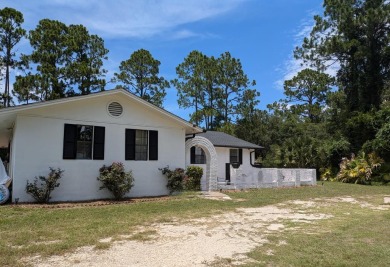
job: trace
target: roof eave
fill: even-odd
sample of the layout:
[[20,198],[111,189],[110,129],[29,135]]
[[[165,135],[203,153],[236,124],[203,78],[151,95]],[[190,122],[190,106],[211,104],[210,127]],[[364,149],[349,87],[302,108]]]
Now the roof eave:
[[1,109],[0,111],[0,115],[12,114],[16,114],[21,111],[39,108],[58,104],[63,103],[77,101],[98,97],[104,95],[109,95],[116,94],[120,93],[125,95],[140,103],[141,103],[158,112],[176,121],[187,128],[192,129],[191,133],[198,133],[204,130],[196,126],[176,115],[162,108],[156,106],[146,101],[123,89],[113,89],[105,91],[94,93],[88,95],[76,96],[47,101],[34,103],[27,105],[23,105]]

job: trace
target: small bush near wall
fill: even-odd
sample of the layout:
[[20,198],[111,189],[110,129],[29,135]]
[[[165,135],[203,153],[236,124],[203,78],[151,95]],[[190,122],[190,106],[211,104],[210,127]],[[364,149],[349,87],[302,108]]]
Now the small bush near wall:
[[[59,169],[61,168],[56,169],[49,167],[50,171],[47,177],[43,176],[35,177],[34,181],[31,184],[28,180],[27,183],[26,188],[26,192],[32,196],[38,203],[48,203],[51,198],[51,192],[57,187],[61,184],[57,182],[61,178],[64,171],[64,170]],[[39,185],[38,184],[39,179],[41,181]]]
[[186,175],[183,181],[183,185],[185,190],[201,191],[201,179],[203,175],[203,168],[198,166],[188,166],[186,170]]
[[179,192],[183,190],[183,180],[185,176],[185,172],[184,169],[180,168],[176,168],[175,170],[170,170],[168,165],[167,167],[159,169],[162,173],[162,174],[166,176],[168,180],[167,185],[167,187],[171,195],[174,192]]
[[115,162],[111,164],[113,165],[107,166],[103,165],[99,170],[100,174],[97,178],[103,184],[100,188],[100,190],[107,189],[113,194],[114,198],[118,200],[123,198],[126,193],[128,193],[134,184],[134,179],[131,171],[125,172],[123,164],[119,162]]

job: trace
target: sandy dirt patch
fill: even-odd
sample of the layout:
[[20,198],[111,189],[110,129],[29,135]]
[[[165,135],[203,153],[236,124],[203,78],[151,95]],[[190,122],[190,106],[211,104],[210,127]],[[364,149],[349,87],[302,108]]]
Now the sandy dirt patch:
[[[300,224],[314,223],[319,220],[324,220],[334,216],[317,212],[315,207],[326,206],[341,202],[376,210],[390,209],[390,205],[375,205],[347,196],[332,198],[320,199],[320,198],[309,201],[294,200],[276,205],[254,208],[240,208],[235,211],[209,217],[205,217],[184,221],[177,221],[170,223],[158,223],[147,226],[140,227],[137,231],[121,237],[120,242],[110,237],[100,240],[100,244],[111,244],[110,249],[100,250],[93,247],[81,247],[73,253],[45,258],[38,256],[23,260],[38,267],[55,266],[102,266],[106,267],[115,266],[132,266],[136,267],[153,266],[206,266],[229,258],[229,264],[238,264],[251,261],[245,254],[256,248],[268,242],[267,236],[285,231],[297,231],[298,227],[289,227],[289,222]],[[141,241],[131,240],[134,235],[149,233],[147,241]],[[273,255],[273,250],[268,250],[267,255]],[[286,245],[286,241],[280,241],[279,245]]]
[[[40,267],[51,266],[142,266],[206,266],[219,259],[228,258],[237,263],[249,260],[245,254],[267,242],[267,235],[286,230],[285,221],[291,221],[301,223],[312,223],[317,220],[328,219],[331,215],[316,213],[305,214],[277,205],[255,208],[241,208],[236,211],[210,217],[194,219],[187,222],[161,223],[139,228],[138,233],[147,231],[155,233],[151,237],[149,241],[141,241],[129,240],[113,241],[109,238],[102,239],[100,243],[112,243],[111,247],[106,250],[98,250],[93,247],[84,247],[77,249],[74,253],[46,258],[35,257],[28,259],[28,262]],[[301,204],[303,208],[311,205],[297,202],[296,204]]]

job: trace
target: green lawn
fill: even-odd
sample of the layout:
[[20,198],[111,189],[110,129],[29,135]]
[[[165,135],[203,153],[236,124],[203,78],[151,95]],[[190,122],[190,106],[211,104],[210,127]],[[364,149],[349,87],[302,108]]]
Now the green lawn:
[[[195,193],[187,193],[161,201],[144,202],[98,206],[67,208],[45,208],[23,207],[12,205],[0,207],[0,266],[14,266],[23,265],[18,260],[24,257],[39,254],[44,256],[69,252],[80,246],[95,245],[99,249],[105,249],[98,240],[108,237],[131,234],[137,226],[205,216],[232,210],[241,207],[257,207],[296,199],[303,200],[318,198],[329,198],[339,196],[351,196],[355,198],[364,198],[375,204],[380,204],[384,195],[390,195],[390,186],[365,186],[335,183],[325,183],[324,186],[293,188],[252,190],[245,192],[237,192],[227,193],[233,198],[241,201],[223,201],[207,200],[194,197]],[[307,235],[288,232],[271,236],[269,243],[249,253],[250,257],[258,261],[255,265],[276,266],[390,266],[390,240],[389,236],[390,212],[363,209],[356,205],[353,207],[345,203],[338,203],[333,206],[321,207],[319,211],[335,215],[334,219],[324,220],[312,225],[307,225],[307,231],[315,234]],[[147,238],[147,234],[139,234],[133,238]],[[272,250],[276,256],[265,255],[267,250]],[[286,241],[287,245],[281,246],[277,245],[280,240]]]

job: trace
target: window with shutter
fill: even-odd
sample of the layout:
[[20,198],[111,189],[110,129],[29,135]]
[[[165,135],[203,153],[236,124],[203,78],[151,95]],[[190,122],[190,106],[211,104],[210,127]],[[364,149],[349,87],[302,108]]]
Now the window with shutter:
[[230,149],[230,161],[228,162],[233,163],[238,163],[239,161],[239,153],[238,151],[240,150],[236,149]]
[[125,160],[138,160],[142,161],[151,160],[158,160],[158,131],[152,131],[133,129],[126,129],[125,134]]
[[105,127],[102,127],[86,125],[64,124],[64,129],[63,155],[63,159],[104,159],[105,132]]

